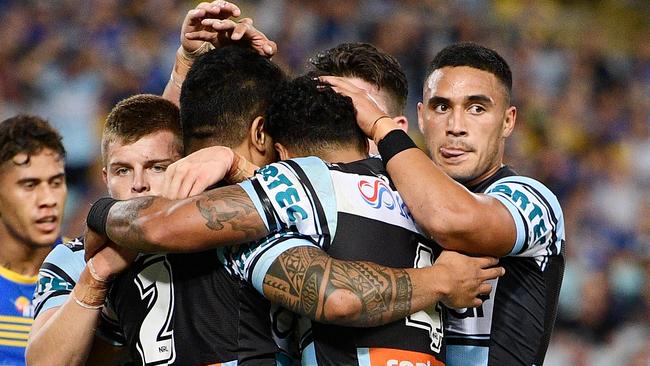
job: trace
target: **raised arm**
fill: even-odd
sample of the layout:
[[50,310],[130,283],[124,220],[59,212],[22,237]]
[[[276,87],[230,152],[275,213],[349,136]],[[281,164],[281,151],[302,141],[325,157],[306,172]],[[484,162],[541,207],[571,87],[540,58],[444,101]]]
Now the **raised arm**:
[[380,110],[372,99],[366,92],[340,78],[328,76],[321,79],[332,86],[337,92],[352,98],[357,112],[357,121],[362,130],[378,144],[391,132],[390,147],[395,153],[388,156],[382,156],[390,176],[416,221],[427,234],[444,248],[469,253],[494,256],[502,256],[508,254],[514,246],[517,234],[515,223],[508,209],[497,199],[489,195],[472,193],[449,177],[438,167],[403,133],[398,132],[398,126]]
[[345,261],[332,258],[319,248],[312,246],[298,246],[285,251],[275,259],[264,276],[263,289],[265,297],[299,314],[320,322],[349,326],[368,327],[382,325],[405,317],[442,301],[447,305],[455,307],[477,307],[483,302],[477,296],[491,292],[491,286],[486,280],[501,276],[504,270],[500,267],[490,268],[499,262],[493,258],[474,258],[451,252],[444,252],[431,267],[416,269],[395,269],[364,261]]
[[230,20],[231,17],[239,17],[241,12],[238,6],[230,2],[218,0],[210,2],[202,2],[193,9],[188,11],[181,27],[180,36],[181,45],[177,51],[175,61],[169,81],[166,86],[162,96],[178,105],[180,96],[180,89],[187,73],[198,56],[212,49],[234,43],[243,43],[248,45],[263,56],[272,57],[277,51],[276,44],[255,28],[250,18],[244,18],[237,21]]

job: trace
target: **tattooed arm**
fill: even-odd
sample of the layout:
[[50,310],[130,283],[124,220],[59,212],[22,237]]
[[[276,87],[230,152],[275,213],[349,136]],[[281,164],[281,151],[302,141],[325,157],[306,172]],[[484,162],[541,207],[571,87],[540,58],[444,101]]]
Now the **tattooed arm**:
[[268,230],[250,198],[240,186],[227,186],[208,191],[196,196],[181,200],[171,200],[161,197],[143,197],[118,202],[110,208],[106,225],[106,232],[111,241],[119,245],[143,252],[199,251],[219,246],[237,244],[259,239],[268,234]]
[[394,269],[369,262],[336,260],[320,249],[312,246],[297,246],[285,251],[276,258],[264,276],[263,293],[269,300],[316,321],[351,326],[366,327],[382,325],[405,317],[440,301],[452,307],[478,307],[483,301],[476,296],[490,292],[492,286],[485,281],[503,275],[502,267],[490,268],[498,262],[495,258],[473,258],[454,252],[444,252],[431,267],[416,269]]

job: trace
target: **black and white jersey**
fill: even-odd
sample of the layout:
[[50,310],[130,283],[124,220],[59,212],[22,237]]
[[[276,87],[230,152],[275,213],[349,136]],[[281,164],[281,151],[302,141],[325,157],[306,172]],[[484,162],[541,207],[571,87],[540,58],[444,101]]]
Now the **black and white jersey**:
[[[228,265],[244,279],[251,282],[261,294],[264,276],[275,259],[285,250],[299,246],[314,246],[322,249],[335,258],[347,260],[366,260],[390,267],[401,268],[430,266],[440,249],[422,236],[398,193],[393,189],[380,160],[372,158],[348,164],[326,164],[318,158],[311,157],[280,162],[260,169],[254,178],[241,184],[256,205],[261,216],[272,234],[257,244],[243,247],[226,257]],[[353,328],[309,322],[307,329],[302,329],[302,365],[442,365],[444,360],[442,313],[437,305],[429,309],[383,326],[370,328]]]
[[508,167],[503,167],[493,176],[470,190],[477,193],[485,193],[498,199],[510,212],[517,228],[517,239],[510,254],[500,259],[500,264],[506,271],[505,276],[492,281],[493,288],[487,300],[478,308],[448,310],[448,320],[446,324],[447,366],[498,365],[542,365],[556,317],[559,293],[563,275],[565,238],[563,214],[557,199],[549,189],[536,180],[518,175]]
[[105,315],[105,321],[119,325],[122,331],[131,355],[136,364],[149,365],[201,365],[216,364],[224,366],[247,365],[277,365],[278,347],[271,336],[271,324],[267,302],[254,289],[228,273],[219,260],[218,253],[214,250],[199,253],[156,255],[141,255],[132,266],[114,281],[108,297],[108,314],[113,315],[115,319]]

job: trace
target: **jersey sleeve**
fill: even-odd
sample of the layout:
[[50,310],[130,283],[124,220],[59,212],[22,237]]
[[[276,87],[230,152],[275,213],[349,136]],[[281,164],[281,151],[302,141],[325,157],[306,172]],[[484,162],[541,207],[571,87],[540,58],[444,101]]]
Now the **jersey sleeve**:
[[65,302],[79,279],[81,274],[85,267],[83,244],[78,238],[71,242],[61,245],[57,245],[48,255],[39,270],[37,284],[33,298],[34,314],[34,318],[44,311],[56,307],[62,306]]
[[515,223],[516,229],[516,240],[511,251],[508,255],[513,256],[533,257],[557,255],[561,253],[565,242],[564,223],[563,214],[559,203],[555,195],[541,183],[531,178],[519,176],[510,176],[498,180],[487,189],[486,194],[496,198],[508,209]]
[[335,193],[329,168],[322,160],[314,157],[309,157],[275,163],[264,167],[258,170],[253,178],[240,184],[255,204],[268,229],[272,233],[291,231],[310,237],[321,247],[327,248],[336,230],[337,206]]

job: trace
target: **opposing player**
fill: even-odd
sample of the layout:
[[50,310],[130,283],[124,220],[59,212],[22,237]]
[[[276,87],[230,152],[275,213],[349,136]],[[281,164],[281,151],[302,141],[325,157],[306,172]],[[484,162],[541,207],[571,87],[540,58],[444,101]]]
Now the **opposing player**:
[[64,171],[65,152],[59,133],[44,120],[35,116],[19,115],[0,122],[0,196],[0,330],[0,365],[23,365],[27,336],[32,325],[32,304],[31,300],[36,284],[36,275],[42,262],[55,244],[61,242],[60,233],[67,193]]
[[[40,269],[38,287],[34,296],[35,320],[26,354],[29,364],[110,364],[124,357],[124,352],[119,349],[125,344],[123,340],[115,340],[111,334],[104,334],[103,341],[95,338],[95,329],[100,325],[100,314],[111,280],[133,260],[135,254],[113,246],[106,247],[93,256],[87,266],[84,257],[84,242],[78,239],[65,245],[57,246],[48,256]],[[179,159],[182,153],[182,139],[178,108],[172,103],[155,95],[135,95],[118,103],[107,117],[102,137],[103,179],[111,196],[120,199],[159,194],[163,187],[165,170],[170,164]],[[61,342],[61,338],[75,341]],[[108,344],[104,340],[114,340]]]
[[544,185],[533,179],[519,175],[503,163],[505,141],[515,126],[516,108],[511,105],[512,81],[510,69],[504,59],[494,51],[475,44],[463,43],[449,46],[434,57],[424,88],[424,102],[418,105],[418,123],[426,139],[433,164],[389,118],[382,118],[382,111],[364,91],[339,78],[323,78],[340,92],[354,99],[359,124],[367,135],[377,142],[388,171],[416,220],[430,236],[444,248],[487,255],[502,256],[500,263],[506,270],[506,275],[492,282],[494,286],[488,299],[477,309],[450,309],[446,329],[448,338],[447,365],[542,365],[556,316],[558,297],[563,275],[565,238],[563,214],[557,199]]

